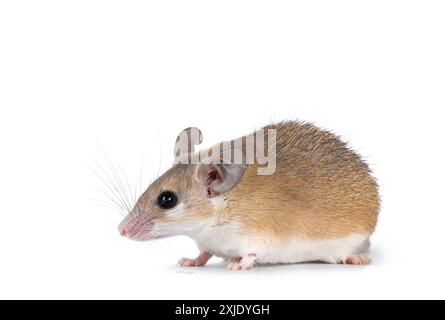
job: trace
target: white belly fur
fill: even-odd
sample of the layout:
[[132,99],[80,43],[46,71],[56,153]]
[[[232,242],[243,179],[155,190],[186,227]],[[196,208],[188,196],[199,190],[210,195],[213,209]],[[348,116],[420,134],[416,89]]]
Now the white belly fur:
[[285,244],[274,246],[268,248],[264,247],[257,249],[258,263],[293,263],[315,261],[321,261],[331,263],[338,263],[343,261],[351,255],[363,253],[367,251],[368,235],[353,234],[343,238],[324,240],[292,240]]
[[231,228],[221,233],[214,230],[210,234],[206,232],[193,236],[201,251],[208,251],[217,256],[225,258],[230,257],[241,257],[251,254],[256,254],[258,258],[257,262],[265,264],[278,263],[294,263],[314,261],[321,261],[331,263],[337,263],[344,260],[349,256],[366,252],[369,246],[369,235],[365,234],[352,234],[342,238],[319,240],[295,239],[285,242],[278,243],[270,239],[241,235]]

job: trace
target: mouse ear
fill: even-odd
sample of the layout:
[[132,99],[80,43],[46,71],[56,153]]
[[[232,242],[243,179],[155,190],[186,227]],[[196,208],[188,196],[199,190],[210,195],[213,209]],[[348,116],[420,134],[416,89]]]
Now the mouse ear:
[[195,153],[195,146],[201,144],[203,139],[203,135],[199,129],[195,127],[190,127],[183,130],[178,136],[175,143],[174,150],[174,155],[176,161],[181,158],[189,155]]
[[237,186],[241,180],[248,166],[241,164],[199,164],[197,171],[197,177],[199,182],[209,189],[213,193],[221,193],[229,191]]

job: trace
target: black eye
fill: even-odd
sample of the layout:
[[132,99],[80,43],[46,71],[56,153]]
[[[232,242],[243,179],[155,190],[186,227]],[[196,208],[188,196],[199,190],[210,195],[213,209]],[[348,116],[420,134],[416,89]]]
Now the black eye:
[[161,207],[163,209],[170,209],[176,206],[178,201],[177,195],[173,192],[169,191],[163,191],[158,197],[157,202],[160,208]]

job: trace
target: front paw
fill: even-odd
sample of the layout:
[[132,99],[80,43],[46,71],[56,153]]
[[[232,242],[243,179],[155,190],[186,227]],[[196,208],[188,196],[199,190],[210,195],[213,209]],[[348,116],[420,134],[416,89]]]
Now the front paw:
[[183,258],[178,261],[178,264],[183,267],[197,267],[204,266],[207,262],[212,256],[213,255],[207,252],[203,252],[196,258],[195,259]]
[[199,259],[195,259],[183,258],[179,260],[178,263],[181,267],[193,267],[202,266],[205,264],[199,263],[201,262],[197,260]]

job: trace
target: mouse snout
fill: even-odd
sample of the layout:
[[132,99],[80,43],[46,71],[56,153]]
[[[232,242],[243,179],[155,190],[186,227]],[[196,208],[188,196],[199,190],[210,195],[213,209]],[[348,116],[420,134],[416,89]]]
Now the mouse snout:
[[128,232],[126,226],[122,225],[122,223],[118,226],[118,230],[121,236],[126,236]]
[[121,236],[124,236],[131,237],[135,235],[139,232],[140,228],[141,222],[138,221],[140,220],[130,216],[126,218],[118,225],[118,230]]
[[127,237],[131,239],[137,240],[144,237],[146,233],[149,233],[153,224],[142,217],[136,215],[130,214],[118,225],[118,230],[121,236]]

